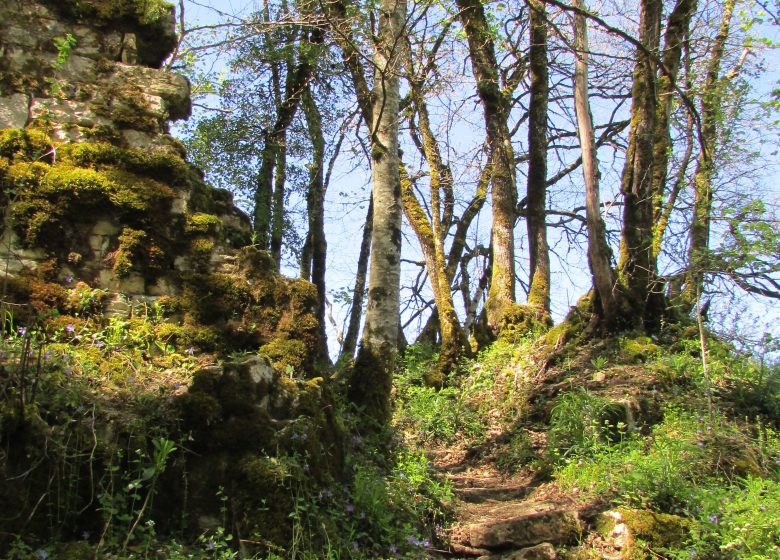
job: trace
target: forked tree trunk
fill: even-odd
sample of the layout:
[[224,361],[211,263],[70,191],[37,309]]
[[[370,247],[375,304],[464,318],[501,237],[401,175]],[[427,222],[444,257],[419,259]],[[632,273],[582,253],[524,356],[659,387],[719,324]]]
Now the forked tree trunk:
[[326,269],[327,244],[324,229],[324,202],[326,185],[324,177],[325,141],[322,129],[322,117],[308,86],[302,97],[302,106],[312,146],[312,160],[309,167],[310,173],[307,197],[308,231],[307,242],[309,255],[302,264],[310,273],[310,280],[317,287],[318,298],[316,314],[319,323],[316,357],[320,363],[330,364],[325,327],[325,313],[326,291],[325,277]]
[[[280,264],[283,228],[284,172],[280,167],[286,160],[286,132],[293,120],[300,104],[301,98],[311,79],[324,35],[322,29],[316,28],[300,40],[306,42],[308,48],[302,49],[298,62],[294,67],[289,62],[284,95],[277,104],[277,114],[275,122],[264,134],[264,147],[261,157],[261,166],[258,176],[255,194],[254,227],[258,244],[264,249],[271,250],[277,270]],[[273,181],[276,173],[277,180]]]
[[515,302],[514,233],[516,194],[514,153],[507,121],[509,113],[509,101],[502,91],[494,43],[481,0],[455,0],[459,11],[458,16],[462,23],[467,39],[472,68],[477,84],[477,91],[483,107],[486,130],[491,153],[491,173],[493,222],[491,237],[493,260],[491,279],[486,306],[488,327],[494,336],[498,334],[505,311]]
[[663,202],[666,188],[669,158],[671,148],[670,119],[675,93],[675,85],[681,65],[683,46],[689,31],[691,17],[696,10],[697,0],[677,0],[675,7],[669,16],[664,38],[664,49],[662,61],[666,70],[660,73],[658,80],[658,94],[657,117],[654,145],[654,164],[652,182],[652,187],[654,206],[654,229],[653,254],[656,258],[659,254],[663,235],[667,221],[663,220],[664,206]]
[[619,276],[627,302],[631,308],[630,317],[637,327],[655,327],[663,310],[659,302],[660,293],[654,292],[656,279],[656,261],[653,251],[654,209],[652,183],[654,156],[653,150],[657,110],[656,77],[657,66],[652,54],[659,47],[662,4],[662,0],[641,0],[640,29],[640,40],[645,48],[637,48],[633,77],[631,119],[629,142],[621,183],[624,205],[619,267]]
[[402,197],[404,212],[420,244],[434,297],[437,323],[441,337],[438,366],[425,377],[426,384],[433,386],[442,386],[448,374],[453,370],[462,354],[470,351],[467,338],[456,313],[451,288],[452,279],[444,245],[448,224],[447,215],[451,213],[447,200],[452,198],[453,180],[450,170],[443,162],[438,142],[431,127],[428,109],[424,96],[422,79],[416,74],[409,47],[405,57],[410,77],[410,93],[417,122],[411,116],[410,126],[428,166],[430,201],[430,220],[417,198],[413,185],[404,168],[400,169],[401,175]]

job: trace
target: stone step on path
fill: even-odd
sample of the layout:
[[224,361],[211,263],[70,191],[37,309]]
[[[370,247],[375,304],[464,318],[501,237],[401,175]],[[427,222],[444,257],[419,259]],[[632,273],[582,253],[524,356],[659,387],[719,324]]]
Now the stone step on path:
[[537,483],[531,475],[507,478],[496,472],[492,465],[482,465],[476,469],[447,475],[453,486],[454,493],[459,500],[457,519],[449,531],[449,558],[489,560],[555,560],[558,556],[555,547],[575,542],[583,530],[582,512],[585,507],[567,496],[551,495],[545,485]]

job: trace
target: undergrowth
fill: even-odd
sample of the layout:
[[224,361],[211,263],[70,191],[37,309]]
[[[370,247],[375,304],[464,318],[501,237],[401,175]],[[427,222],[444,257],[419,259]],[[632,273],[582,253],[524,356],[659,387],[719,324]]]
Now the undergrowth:
[[563,489],[586,500],[599,500],[608,505],[675,516],[684,536],[673,543],[640,539],[632,554],[639,558],[771,559],[780,557],[780,442],[777,411],[780,368],[769,366],[761,360],[736,355],[726,344],[713,340],[709,346],[710,379],[716,406],[712,415],[708,411],[698,340],[677,340],[646,365],[664,390],[663,419],[658,424],[632,428],[620,420],[620,407],[608,398],[583,389],[562,393],[552,410],[548,439],[548,455],[554,478]]
[[[186,393],[195,373],[214,364],[217,358],[168,338],[164,310],[155,305],[137,305],[129,318],[102,316],[102,293],[79,285],[65,290],[75,302],[72,315],[50,315],[22,324],[16,320],[13,306],[4,305],[0,349],[0,486],[0,557],[10,560],[77,558],[222,560],[240,557],[269,559],[417,558],[433,545],[446,514],[445,504],[452,500],[451,488],[435,477],[426,455],[397,441],[387,456],[386,447],[354,435],[348,443],[342,478],[317,481],[305,448],[306,430],[289,437],[296,444],[256,460],[264,476],[276,483],[281,501],[290,504],[287,516],[274,522],[289,527],[289,540],[280,541],[262,533],[239,535],[231,495],[226,488],[214,487],[215,504],[210,527],[193,536],[187,529],[187,510],[170,510],[170,488],[188,486],[187,458],[192,456],[192,434],[182,430],[176,399]],[[360,433],[353,417],[340,405],[334,421],[351,434]],[[276,505],[259,497],[260,508]]]

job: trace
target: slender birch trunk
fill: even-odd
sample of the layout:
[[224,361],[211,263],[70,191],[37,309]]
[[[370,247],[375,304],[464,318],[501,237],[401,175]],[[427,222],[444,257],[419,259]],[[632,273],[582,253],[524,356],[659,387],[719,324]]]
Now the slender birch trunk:
[[400,45],[405,26],[406,0],[380,0],[378,34],[374,51],[375,75],[371,99],[373,104],[370,124],[372,168],[371,173],[374,208],[368,300],[364,330],[349,389],[350,401],[363,408],[365,416],[383,426],[390,418],[390,396],[399,332],[401,226],[402,219],[400,165],[398,149]]

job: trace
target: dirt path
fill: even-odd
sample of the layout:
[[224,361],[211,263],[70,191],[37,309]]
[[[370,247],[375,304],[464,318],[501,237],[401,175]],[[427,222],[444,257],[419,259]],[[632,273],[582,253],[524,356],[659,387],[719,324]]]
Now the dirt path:
[[431,457],[437,470],[451,481],[456,498],[456,520],[447,531],[448,549],[433,557],[444,558],[496,560],[549,560],[561,558],[559,547],[576,543],[585,530],[596,508],[594,504],[584,503],[558,489],[554,484],[542,481],[532,469],[523,469],[510,476],[499,471],[489,450],[471,450],[449,448],[431,451]]

